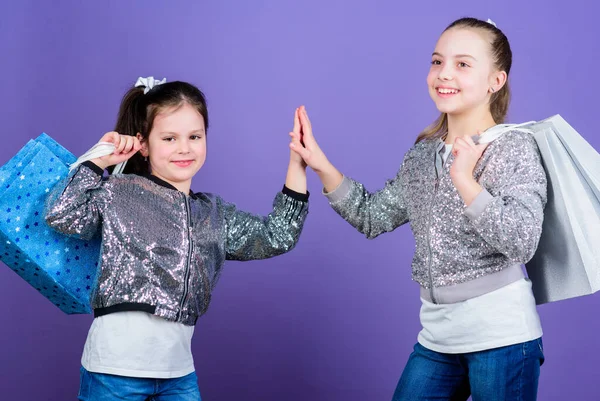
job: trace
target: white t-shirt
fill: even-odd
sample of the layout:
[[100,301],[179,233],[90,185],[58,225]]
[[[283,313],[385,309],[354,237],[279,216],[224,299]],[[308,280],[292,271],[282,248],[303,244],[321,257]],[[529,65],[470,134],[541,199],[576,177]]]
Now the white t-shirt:
[[543,334],[541,325],[529,279],[524,278],[492,292],[461,302],[450,304],[434,304],[421,298],[422,304],[420,312],[420,320],[423,328],[418,335],[418,342],[425,347],[437,352],[455,354],[473,352],[496,348],[521,343],[539,338]]
[[131,377],[160,378],[171,378],[182,377],[195,371],[191,349],[191,340],[194,330],[194,326],[187,326],[180,323],[172,322],[145,312],[137,311],[126,311],[113,313],[95,318],[89,331],[82,356],[82,365],[87,371]]
[[[452,354],[474,352],[521,343],[539,338],[543,333],[532,290],[530,280],[524,278],[506,286],[486,294],[461,302],[450,304],[435,304],[421,298],[422,304],[420,312],[420,320],[423,328],[418,336],[418,342],[425,347],[437,352]],[[446,160],[451,151],[452,145],[446,145],[443,159]]]

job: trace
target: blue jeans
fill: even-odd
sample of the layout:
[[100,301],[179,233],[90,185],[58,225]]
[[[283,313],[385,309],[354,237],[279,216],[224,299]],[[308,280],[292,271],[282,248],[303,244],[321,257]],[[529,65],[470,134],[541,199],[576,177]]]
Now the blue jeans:
[[179,378],[164,379],[142,378],[129,377],[90,372],[81,366],[80,373],[80,387],[78,401],[101,401],[116,400],[139,401],[197,401],[201,400],[195,372]]
[[395,391],[392,401],[426,401],[430,400],[465,401],[471,395],[473,401],[536,401],[540,367],[544,361],[542,339],[534,340],[519,344],[482,351],[462,354],[443,354],[428,349],[417,343],[409,359]]

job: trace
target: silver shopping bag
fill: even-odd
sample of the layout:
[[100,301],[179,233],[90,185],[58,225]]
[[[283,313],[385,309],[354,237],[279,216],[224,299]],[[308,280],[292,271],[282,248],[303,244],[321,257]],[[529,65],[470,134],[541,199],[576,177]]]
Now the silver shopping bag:
[[600,289],[600,154],[571,126],[559,115],[555,115],[545,120],[516,125],[505,124],[494,127],[481,137],[480,143],[489,143],[504,133],[514,129],[528,132],[533,135],[538,145],[548,180],[548,200],[544,213],[543,228],[538,248],[533,258],[526,265],[527,272],[532,283],[537,305],[595,293]]

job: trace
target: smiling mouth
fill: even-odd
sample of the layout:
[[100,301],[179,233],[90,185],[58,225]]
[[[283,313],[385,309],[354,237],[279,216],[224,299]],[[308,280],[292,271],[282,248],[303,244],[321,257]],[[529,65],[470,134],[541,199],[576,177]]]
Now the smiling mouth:
[[445,95],[457,94],[461,91],[457,89],[443,88],[436,88],[437,93]]
[[182,160],[178,161],[173,161],[174,164],[179,167],[187,167],[191,165],[194,161],[192,160]]

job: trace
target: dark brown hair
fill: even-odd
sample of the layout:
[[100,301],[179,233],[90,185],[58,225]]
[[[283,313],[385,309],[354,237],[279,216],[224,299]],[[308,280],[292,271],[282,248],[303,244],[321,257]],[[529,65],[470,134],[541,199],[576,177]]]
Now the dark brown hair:
[[[205,125],[205,130],[208,131],[209,121],[206,100],[204,94],[195,86],[186,82],[174,81],[155,86],[144,95],[144,87],[133,87],[124,95],[120,106],[116,124],[114,130],[120,134],[135,136],[140,133],[143,141],[147,141],[152,128],[155,117],[163,110],[169,108],[177,108],[187,103],[196,109],[203,118]],[[149,174],[149,164],[139,152],[128,160],[124,172],[142,175]]]

